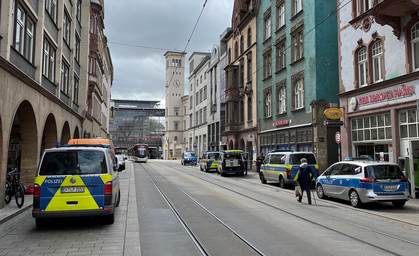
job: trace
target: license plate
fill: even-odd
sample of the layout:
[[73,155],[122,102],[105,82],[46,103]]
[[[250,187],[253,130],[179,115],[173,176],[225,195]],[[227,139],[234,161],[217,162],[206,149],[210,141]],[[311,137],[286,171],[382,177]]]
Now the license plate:
[[391,190],[392,191],[393,190],[397,190],[399,186],[397,185],[384,185],[383,188],[385,190]]
[[61,189],[61,193],[83,193],[84,191],[84,187],[62,187]]

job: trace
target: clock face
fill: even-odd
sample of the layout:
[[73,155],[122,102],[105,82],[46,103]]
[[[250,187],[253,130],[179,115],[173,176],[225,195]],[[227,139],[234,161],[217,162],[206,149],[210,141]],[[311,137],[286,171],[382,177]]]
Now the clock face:
[[175,87],[179,87],[180,85],[180,81],[179,80],[175,80],[173,83],[174,88]]

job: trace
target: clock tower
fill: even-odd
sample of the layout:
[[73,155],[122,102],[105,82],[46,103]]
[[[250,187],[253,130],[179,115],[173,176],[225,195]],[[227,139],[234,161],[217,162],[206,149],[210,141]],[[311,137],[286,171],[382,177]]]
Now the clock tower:
[[182,146],[183,138],[183,131],[185,130],[183,118],[187,113],[184,113],[182,97],[184,96],[184,89],[185,85],[184,78],[185,52],[179,52],[169,51],[164,54],[166,60],[165,97],[165,118],[166,122],[165,127],[165,136],[163,139],[163,158],[169,160],[175,158],[180,160],[183,150]]

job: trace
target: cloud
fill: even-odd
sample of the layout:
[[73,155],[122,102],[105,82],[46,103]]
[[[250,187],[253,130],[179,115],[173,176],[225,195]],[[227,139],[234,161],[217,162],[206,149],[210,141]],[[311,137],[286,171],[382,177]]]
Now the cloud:
[[[105,1],[105,34],[108,38],[114,71],[114,78],[112,90],[112,99],[144,100],[164,100],[165,84],[165,64],[164,53],[169,50],[183,51],[186,45],[204,4],[205,0],[123,0],[117,1]],[[219,44],[219,36],[231,23],[232,8],[234,1],[220,0],[211,0],[207,2],[201,17],[186,51],[189,55],[185,57],[185,61],[192,52],[209,52],[214,44]],[[185,74],[185,84],[189,80]]]

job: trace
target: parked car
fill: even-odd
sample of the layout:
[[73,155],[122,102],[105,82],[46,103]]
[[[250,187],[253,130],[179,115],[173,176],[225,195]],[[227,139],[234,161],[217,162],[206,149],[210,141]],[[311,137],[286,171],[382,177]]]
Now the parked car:
[[225,150],[227,151],[222,151],[220,155],[220,159],[217,162],[217,173],[221,174],[221,176],[225,176],[227,174],[237,174],[244,175],[246,168],[245,161],[243,157],[243,151],[241,150]]
[[181,164],[184,165],[190,164],[193,165],[197,165],[197,158],[194,151],[185,151],[182,153]]
[[279,183],[280,187],[284,188],[287,185],[296,182],[300,164],[301,164],[300,159],[305,158],[314,175],[313,182],[314,187],[314,182],[318,175],[318,166],[316,158],[313,152],[309,152],[277,151],[272,151],[266,155],[265,159],[260,168],[260,178],[263,185],[269,181]]
[[408,180],[404,175],[398,165],[394,163],[366,160],[356,160],[352,161],[344,161],[338,162],[332,165],[316,179],[316,190],[319,198],[332,197],[350,201],[350,204],[354,207],[361,207],[363,203],[378,202],[392,202],[395,207],[403,207],[409,198],[409,189]]
[[207,151],[203,153],[201,158],[200,161],[200,170],[206,172],[212,169],[217,170],[217,161],[220,157],[220,152],[216,151]]
[[126,158],[122,155],[116,155],[118,167],[118,170],[124,170],[125,168],[125,160]]
[[81,216],[102,216],[107,224],[112,224],[114,221],[114,212],[120,201],[120,191],[119,172],[124,168],[118,169],[117,161],[112,151],[108,146],[100,144],[89,145],[70,145],[58,148],[46,149],[43,154],[36,175],[34,184],[32,216],[35,218],[37,227],[41,228],[45,226],[48,218],[70,217]]

